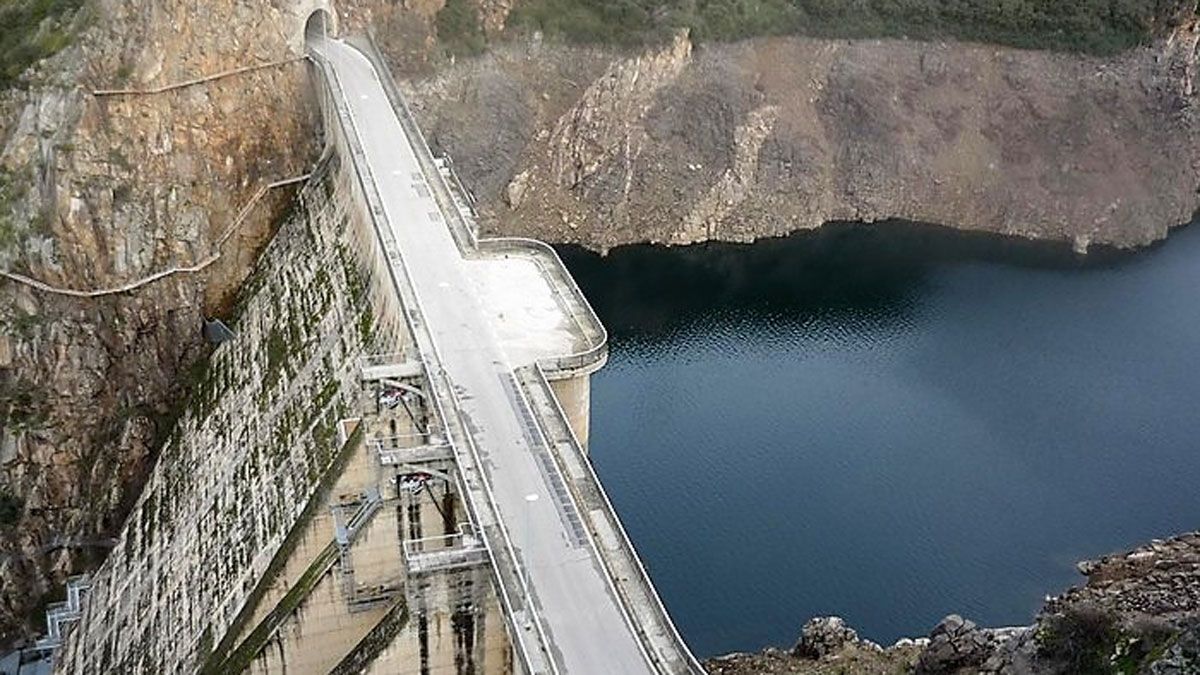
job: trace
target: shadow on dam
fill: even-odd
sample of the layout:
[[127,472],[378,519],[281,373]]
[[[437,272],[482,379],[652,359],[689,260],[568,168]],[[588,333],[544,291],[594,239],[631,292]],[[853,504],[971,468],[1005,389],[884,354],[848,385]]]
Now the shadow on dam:
[[603,257],[568,246],[563,256],[612,334],[610,364],[593,377],[591,456],[678,627],[700,656],[793,643],[805,619],[822,614],[841,614],[867,637],[883,642],[926,632],[944,615],[955,611],[987,625],[1027,624],[1045,596],[1080,580],[1074,562],[1195,527],[1200,515],[1193,488],[1200,478],[1200,418],[1193,409],[1200,392],[1200,301],[1200,227],[1178,229],[1167,243],[1134,254],[1106,251],[1080,258],[1065,247],[896,223],[839,226],[748,245],[710,244],[676,248],[622,247]]

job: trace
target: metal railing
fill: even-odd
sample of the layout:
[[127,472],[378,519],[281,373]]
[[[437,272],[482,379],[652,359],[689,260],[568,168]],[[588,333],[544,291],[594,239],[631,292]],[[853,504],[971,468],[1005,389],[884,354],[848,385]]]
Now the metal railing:
[[389,353],[364,355],[359,358],[360,369],[373,367],[393,365],[407,363],[410,359],[404,352],[393,352]]
[[436,461],[453,456],[453,449],[449,443],[403,447],[385,447],[381,444],[376,445],[378,459],[383,466],[394,466],[406,464],[417,464]]
[[91,580],[86,574],[67,579],[65,601],[48,604],[45,614],[47,630],[45,636],[37,641],[34,648],[43,651],[49,651],[57,649],[61,644],[70,625],[78,621],[82,615],[84,602],[91,587]]
[[450,534],[432,536],[415,539],[408,539],[403,542],[404,552],[408,555],[420,554],[429,551],[437,551],[454,548],[462,549],[483,548],[482,541],[469,523],[459,524],[458,531]]
[[488,563],[486,548],[469,524],[462,524],[457,533],[406,540],[402,545],[404,561],[409,574],[417,574]]

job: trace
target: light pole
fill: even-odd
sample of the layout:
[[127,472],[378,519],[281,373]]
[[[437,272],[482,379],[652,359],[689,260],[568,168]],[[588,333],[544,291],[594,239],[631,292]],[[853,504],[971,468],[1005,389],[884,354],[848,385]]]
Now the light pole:
[[529,493],[524,497],[525,505],[525,524],[524,547],[524,572],[527,600],[525,629],[532,628],[532,615],[533,607],[530,572],[532,553],[530,543],[532,538],[530,513],[533,503],[539,500],[538,493]]

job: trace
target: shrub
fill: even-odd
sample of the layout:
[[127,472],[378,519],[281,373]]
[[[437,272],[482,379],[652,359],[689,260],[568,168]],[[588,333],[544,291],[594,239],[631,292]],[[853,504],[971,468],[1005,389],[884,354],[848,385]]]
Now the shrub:
[[525,0],[513,11],[509,24],[519,28],[534,29],[575,42],[638,44],[653,42],[681,28],[690,28],[696,40],[724,41],[762,35],[791,33],[834,38],[903,37],[922,39],[960,39],[1032,48],[1111,54],[1142,43],[1189,8],[1183,0],[947,0]]
[[0,490],[0,526],[5,526],[15,524],[19,519],[23,509],[24,503],[21,499],[11,494],[5,490]]
[[70,43],[74,29],[72,23],[75,13],[83,5],[83,0],[0,0],[0,87],[12,86],[33,63],[52,55]]
[[1110,613],[1096,606],[1088,604],[1069,608],[1060,614],[1048,616],[1042,622],[1037,637],[1039,655],[1046,660],[1060,664],[1069,672],[1080,673],[1107,673],[1111,671],[1109,665],[1111,657],[1115,652],[1119,635],[1116,618]]
[[1178,634],[1178,629],[1165,620],[1150,616],[1132,617],[1122,621],[1111,612],[1092,604],[1082,604],[1069,607],[1061,613],[1044,618],[1037,634],[1039,656],[1058,666],[1061,672],[1130,675],[1145,671],[1145,666],[1159,656]]
[[442,43],[452,54],[477,54],[483,51],[486,45],[482,30],[477,7],[472,0],[446,0],[445,4],[436,17],[437,34]]

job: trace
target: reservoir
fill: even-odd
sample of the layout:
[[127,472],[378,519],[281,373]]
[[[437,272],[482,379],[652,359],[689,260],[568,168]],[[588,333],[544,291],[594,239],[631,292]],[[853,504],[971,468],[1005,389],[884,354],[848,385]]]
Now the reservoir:
[[682,635],[700,657],[792,644],[808,617],[841,615],[865,637],[883,643],[923,634],[952,611],[989,626],[1028,624],[1045,596],[1082,581],[1074,563],[1200,526],[1200,227],[1181,228],[1165,244],[1135,253],[1103,252],[1082,258],[1061,247],[896,223],[838,226],[749,245],[710,244],[675,248],[627,246],[602,257],[573,248],[561,252],[611,334],[611,362],[593,377],[591,456],[611,498]]

